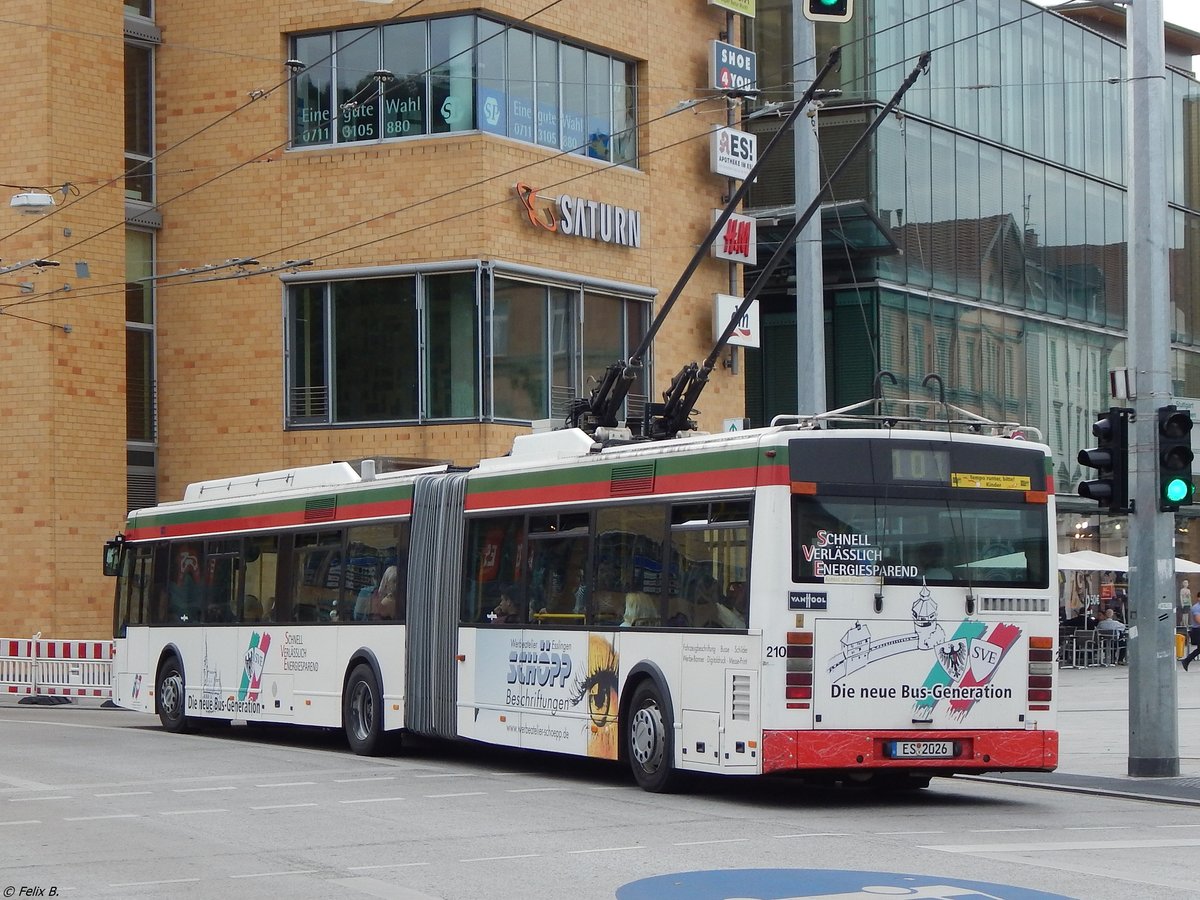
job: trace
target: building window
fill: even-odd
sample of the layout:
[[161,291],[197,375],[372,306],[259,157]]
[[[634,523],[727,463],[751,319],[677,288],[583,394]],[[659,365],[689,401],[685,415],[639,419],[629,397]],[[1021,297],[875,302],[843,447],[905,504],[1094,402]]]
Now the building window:
[[[468,271],[408,273],[393,277],[293,284],[288,291],[287,421],[289,426],[365,425],[455,420],[499,420],[523,422],[566,415],[572,401],[583,394],[587,377],[599,377],[606,366],[629,355],[648,331],[649,303],[579,283],[547,283],[498,274],[489,279],[483,266]],[[647,375],[643,369],[629,394],[630,415],[639,415],[646,396]]]
[[124,109],[125,195],[126,199],[150,203],[154,202],[153,175],[153,50],[149,46],[127,42],[124,47],[125,91]]
[[636,162],[636,65],[632,62],[483,17],[467,15],[298,36],[292,39],[292,57],[305,65],[292,79],[292,147],[369,142],[430,134],[479,130],[603,160],[632,164]]

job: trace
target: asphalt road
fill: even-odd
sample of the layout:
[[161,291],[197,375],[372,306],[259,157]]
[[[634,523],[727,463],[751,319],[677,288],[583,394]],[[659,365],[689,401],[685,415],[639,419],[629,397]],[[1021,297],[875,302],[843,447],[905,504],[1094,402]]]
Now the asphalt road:
[[[317,898],[599,898],[655,896],[788,897],[831,896],[807,870],[864,870],[920,876],[886,892],[894,896],[1025,897],[1022,888],[1089,900],[1195,897],[1200,815],[1189,806],[1105,794],[1063,792],[988,781],[943,778],[926,791],[889,795],[864,790],[813,788],[782,779],[696,778],[681,795],[646,795],[615,765],[438,742],[411,742],[399,755],[373,759],[353,756],[339,734],[285,729],[223,728],[197,735],[169,735],[150,716],[86,706],[36,707],[3,700],[0,707],[0,893],[11,886],[14,896],[110,897]],[[957,879],[1010,887],[972,893],[931,893],[925,887]],[[797,870],[768,888],[759,869]],[[696,885],[715,882],[709,871],[724,871],[728,879],[707,895]],[[673,876],[640,894],[636,881],[662,875]],[[872,877],[879,889],[850,896],[877,896],[889,883]]]

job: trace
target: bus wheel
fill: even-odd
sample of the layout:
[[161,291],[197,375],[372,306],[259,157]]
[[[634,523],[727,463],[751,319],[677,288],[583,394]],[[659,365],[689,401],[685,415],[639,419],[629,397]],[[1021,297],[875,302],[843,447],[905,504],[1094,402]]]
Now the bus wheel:
[[640,787],[649,792],[668,792],[675,780],[673,738],[673,725],[670,712],[665,706],[655,685],[648,680],[640,683],[635,690],[629,709],[630,716],[626,733],[628,757],[634,777]]
[[383,733],[382,728],[383,712],[382,693],[373,669],[364,662],[355,668],[348,679],[343,697],[343,724],[350,747],[357,755],[374,755],[381,750]]
[[182,733],[189,729],[190,724],[185,714],[185,696],[183,670],[177,657],[171,656],[163,665],[159,672],[157,687],[156,703],[161,724],[166,731],[174,733]]

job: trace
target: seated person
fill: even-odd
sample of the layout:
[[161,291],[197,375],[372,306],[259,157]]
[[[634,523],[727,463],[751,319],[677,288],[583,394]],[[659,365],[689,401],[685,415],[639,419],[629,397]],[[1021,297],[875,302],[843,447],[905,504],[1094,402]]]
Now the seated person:
[[522,614],[519,602],[514,598],[518,591],[512,586],[507,585],[501,588],[499,601],[488,617],[492,624],[503,624],[520,623],[522,619]]
[[625,613],[620,627],[657,626],[660,622],[660,615],[656,599],[650,595],[643,592],[630,592],[625,595]]
[[247,593],[244,598],[243,617],[243,622],[256,623],[261,621],[263,617],[263,610],[261,602],[256,595]]

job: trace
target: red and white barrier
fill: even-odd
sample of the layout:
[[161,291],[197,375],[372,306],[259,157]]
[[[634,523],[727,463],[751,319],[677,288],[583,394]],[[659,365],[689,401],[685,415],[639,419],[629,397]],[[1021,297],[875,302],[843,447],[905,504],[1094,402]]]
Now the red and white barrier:
[[0,693],[42,696],[111,698],[113,645],[111,641],[74,641],[41,639],[40,632],[31,639],[0,639]]

